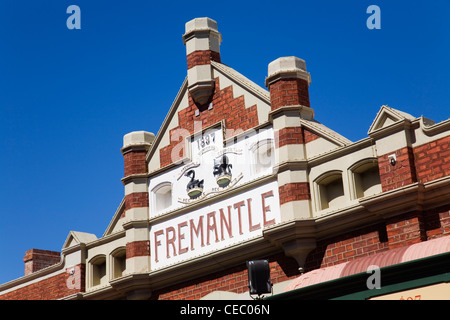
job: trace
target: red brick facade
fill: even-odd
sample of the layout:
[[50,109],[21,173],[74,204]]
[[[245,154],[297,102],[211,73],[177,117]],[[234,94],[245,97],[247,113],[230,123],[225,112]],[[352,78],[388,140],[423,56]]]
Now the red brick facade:
[[[421,145],[414,148],[406,147],[391,153],[378,157],[378,161],[382,190],[387,191],[395,189],[417,182],[423,183],[444,177],[450,175],[450,136]],[[392,164],[389,157],[392,153],[396,155],[396,163]]]
[[411,148],[407,147],[402,149],[395,152],[396,158],[396,164],[391,164],[389,156],[394,153],[390,153],[377,158],[380,172],[380,176],[381,184],[383,192],[391,190],[405,186],[410,184],[416,182],[416,175],[414,163],[414,158],[413,153]]
[[414,148],[414,156],[417,174],[417,180],[424,183],[430,181],[450,175],[450,136],[436,140]]
[[0,300],[53,300],[60,299],[79,292],[85,292],[85,265],[81,264],[72,268],[75,272],[71,274],[70,270],[64,270],[63,272],[49,278],[41,280],[0,296]]
[[327,267],[395,248],[402,247],[428,240],[450,235],[450,206],[448,206],[422,212],[410,212],[402,215],[387,219],[385,223],[363,228],[318,242],[317,248],[312,251],[307,258],[306,269],[310,270]]

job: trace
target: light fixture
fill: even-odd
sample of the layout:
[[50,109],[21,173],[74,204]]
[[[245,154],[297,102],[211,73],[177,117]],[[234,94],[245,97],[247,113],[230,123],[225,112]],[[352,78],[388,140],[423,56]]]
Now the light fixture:
[[263,299],[263,294],[272,293],[272,284],[270,278],[270,269],[269,264],[267,260],[253,260],[251,261],[247,261],[248,275],[249,288],[249,292],[250,296],[255,295],[259,296],[255,299]]

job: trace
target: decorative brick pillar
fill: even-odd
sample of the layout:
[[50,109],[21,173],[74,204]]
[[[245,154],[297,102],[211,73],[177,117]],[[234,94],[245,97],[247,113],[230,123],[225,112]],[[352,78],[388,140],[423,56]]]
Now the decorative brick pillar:
[[303,232],[305,226],[299,226],[295,221],[305,221],[312,216],[310,187],[308,179],[308,165],[306,160],[305,137],[306,132],[302,126],[301,119],[311,120],[315,113],[310,107],[308,87],[310,82],[310,76],[306,71],[305,61],[296,57],[282,57],[270,63],[268,67],[268,76],[266,80],[266,85],[270,90],[271,104],[270,118],[272,121],[275,138],[275,156],[277,168],[277,179],[279,191],[281,218],[282,222],[292,222],[289,226],[279,232],[266,233],[266,237],[283,248],[285,255],[294,258],[302,270],[308,255],[316,246],[316,240],[313,233]]
[[314,111],[310,108],[308,88],[310,81],[310,76],[306,71],[305,61],[296,57],[282,57],[270,63],[268,67],[268,76],[266,80],[266,85],[269,89],[271,98],[271,114],[275,135],[276,158],[279,165],[278,179],[280,199],[283,220],[290,220],[301,217],[311,217],[310,201],[311,197],[306,167],[298,163],[306,159],[304,144],[305,144],[304,129],[301,125],[301,119],[305,117],[311,119]]
[[61,258],[60,252],[44,250],[36,249],[32,249],[27,251],[26,252],[23,260],[25,263],[25,276],[42,269],[60,262]]
[[150,268],[149,232],[148,228],[149,208],[148,177],[147,178],[148,168],[146,160],[146,155],[153,142],[155,136],[151,133],[143,131],[132,132],[124,136],[124,144],[121,150],[124,157],[124,168],[125,176],[122,180],[125,187],[125,208],[124,213],[126,220],[123,226],[126,231],[126,273],[133,273],[148,272]]
[[266,86],[269,88],[271,100],[271,106],[272,110],[287,106],[301,106],[310,107],[309,94],[309,85],[311,81],[310,75],[306,70],[306,65],[305,61],[296,57],[281,57],[270,63],[268,67],[268,76],[266,79]]
[[211,61],[220,62],[220,52],[221,34],[217,31],[217,22],[209,18],[196,18],[186,23],[185,30],[183,37],[183,41],[186,46],[188,77],[188,89],[191,96],[199,108],[203,109],[202,107],[206,105],[210,102],[214,92],[215,87],[215,83],[212,72]]

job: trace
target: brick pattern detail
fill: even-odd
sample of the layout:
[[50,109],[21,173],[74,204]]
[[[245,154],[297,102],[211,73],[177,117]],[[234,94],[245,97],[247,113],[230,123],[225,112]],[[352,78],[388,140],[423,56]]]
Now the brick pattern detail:
[[424,213],[425,218],[424,225],[425,223],[426,236],[428,239],[432,239],[450,235],[450,204],[446,207],[437,209],[433,209]]
[[81,264],[74,267],[76,271],[74,275],[72,275],[68,272],[63,272],[57,275],[15,290],[0,296],[0,300],[55,300],[80,292],[85,292],[85,265]]
[[298,144],[303,144],[304,142],[303,131],[302,127],[286,127],[276,131],[275,136],[275,148],[279,148],[285,145]]
[[125,211],[131,209],[131,208],[148,207],[149,205],[149,197],[148,192],[134,192],[136,193],[132,193],[125,196]]
[[436,140],[414,148],[414,156],[418,181],[423,183],[450,175],[450,135],[441,139]]
[[422,212],[411,212],[395,217],[386,220],[385,223],[374,226],[362,228],[352,232],[317,242],[317,248],[308,255],[305,268],[307,271],[331,266],[384,251],[410,245],[428,240],[446,236],[450,236],[450,205]]
[[389,219],[386,223],[386,227],[389,244],[389,248],[391,249],[399,247],[407,246],[427,240],[426,235],[425,224],[424,219],[421,212],[412,212],[412,213]]
[[146,157],[146,153],[148,153],[144,150],[134,150],[124,154],[124,176],[126,177],[132,174],[136,174],[147,173]]
[[275,132],[275,145],[277,149],[285,145],[298,144],[306,144],[321,137],[304,127],[285,127]]
[[36,249],[27,250],[23,259],[25,263],[25,275],[27,275],[57,263],[61,260],[60,252]]
[[[227,137],[232,137],[238,133],[254,127],[258,125],[258,118],[256,105],[246,108],[243,96],[235,97],[233,95],[232,85],[220,90],[218,77],[215,80],[215,91],[212,99],[213,107],[211,110],[202,110],[199,116],[195,116],[195,110],[198,109],[190,95],[189,96],[189,106],[178,112],[179,125],[170,131],[170,137],[176,137],[180,139],[175,139],[168,145],[160,148],[160,161],[161,167],[166,166],[183,158],[184,147],[183,143],[185,135],[176,134],[177,131],[192,134],[194,133],[194,121],[201,122],[201,127],[205,128],[225,119],[225,126],[227,130]],[[183,148],[173,149],[181,143]]]
[[313,132],[305,128],[303,130],[304,139],[304,143],[306,144],[310,142],[320,138],[320,136],[319,136]]
[[408,147],[405,147],[395,152],[397,160],[395,165],[391,165],[390,161],[388,156],[394,152],[378,157],[378,163],[380,175],[380,179],[383,192],[391,190],[402,187],[406,185],[411,184],[417,182],[416,177],[416,172],[414,162],[414,157],[412,149]]
[[195,66],[200,65],[210,64],[212,60],[213,61],[221,63],[220,53],[214,51],[208,50],[198,50],[200,51],[195,51],[187,55],[187,68],[189,69]]
[[302,200],[311,200],[310,187],[308,182],[301,182],[299,183],[289,183],[279,187],[279,191],[280,205],[291,201]]
[[368,227],[331,238],[317,242],[317,247],[308,256],[306,261],[305,268],[307,271],[319,268],[323,268],[335,265],[384,251],[389,249],[385,226],[383,225],[374,226]]
[[139,256],[150,256],[150,243],[151,242],[143,240],[145,241],[137,241],[131,242],[126,244],[126,257],[127,259]]
[[[153,293],[152,299],[163,300],[197,300],[214,291],[220,290],[237,293],[243,293],[248,291],[248,274],[246,264],[228,269],[183,283],[160,290]],[[298,277],[298,267],[294,259],[286,257],[282,254],[278,254],[268,258],[269,262],[272,282],[277,283]]]
[[270,85],[271,108],[274,110],[284,106],[297,105],[301,105],[305,106],[310,107],[309,94],[309,86],[307,81],[302,79],[293,78],[291,79],[282,79]]

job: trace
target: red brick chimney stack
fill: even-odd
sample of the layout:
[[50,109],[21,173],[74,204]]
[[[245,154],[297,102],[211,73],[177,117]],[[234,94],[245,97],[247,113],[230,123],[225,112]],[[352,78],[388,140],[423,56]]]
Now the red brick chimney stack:
[[61,257],[59,252],[46,250],[34,249],[26,251],[23,261],[25,262],[25,276],[60,262]]

